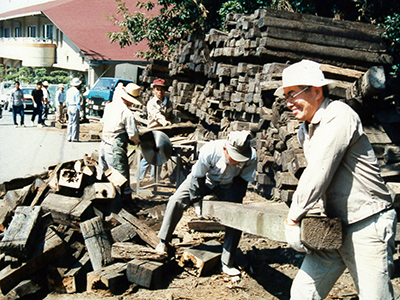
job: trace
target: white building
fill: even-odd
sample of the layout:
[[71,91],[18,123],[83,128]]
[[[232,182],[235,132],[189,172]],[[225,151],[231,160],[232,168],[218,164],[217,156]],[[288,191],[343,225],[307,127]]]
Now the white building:
[[[45,67],[50,71],[58,69],[70,70],[72,75],[74,71],[80,71],[86,73],[86,82],[91,87],[100,76],[115,77],[115,65],[123,63],[128,63],[136,65],[136,77],[140,76],[140,69],[148,63],[143,59],[139,58],[134,55],[137,51],[146,49],[146,44],[133,45],[122,49],[118,44],[111,44],[106,34],[110,32],[119,31],[119,28],[106,18],[106,15],[115,15],[117,11],[117,2],[113,0],[97,0],[93,1],[81,0],[57,0],[53,1],[39,0],[34,1],[22,0],[2,0],[0,16],[0,63],[6,68],[19,68],[23,66],[38,67]],[[13,5],[19,8],[10,9]],[[37,5],[26,6],[33,3]],[[134,6],[130,11],[136,10]]]

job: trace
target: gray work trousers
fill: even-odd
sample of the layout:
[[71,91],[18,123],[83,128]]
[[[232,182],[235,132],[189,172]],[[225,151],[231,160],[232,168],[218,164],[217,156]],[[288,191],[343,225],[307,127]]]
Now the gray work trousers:
[[313,251],[306,255],[301,267],[293,282],[291,290],[291,300],[318,300],[325,299],[328,295],[332,287],[347,267],[353,279],[360,300],[393,300],[393,288],[390,279],[392,273],[394,269],[393,254],[395,250],[395,243],[394,239],[396,230],[397,219],[395,210],[391,209],[376,214],[356,223],[344,226],[343,231],[343,246],[337,250]]
[[[189,188],[192,177],[192,173],[185,179],[176,191],[170,198],[167,206],[164,218],[158,237],[168,243],[171,241],[172,234],[181,218],[185,209],[192,205],[189,194]],[[248,182],[243,179],[239,176],[236,176],[232,184],[228,185],[217,186],[212,189],[206,187],[205,195],[215,194],[220,201],[224,201],[236,203],[242,203],[243,197],[245,196]],[[230,227],[226,227],[221,261],[225,264],[229,266],[233,265],[237,247],[241,237],[241,231]]]

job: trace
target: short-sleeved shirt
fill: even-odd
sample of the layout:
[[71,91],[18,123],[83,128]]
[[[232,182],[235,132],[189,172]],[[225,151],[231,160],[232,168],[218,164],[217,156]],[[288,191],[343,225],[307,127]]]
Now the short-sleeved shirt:
[[24,95],[22,90],[20,89],[14,89],[12,93],[11,92],[12,100],[12,105],[15,106],[19,106],[23,104]]
[[252,155],[250,159],[241,166],[228,165],[223,148],[225,146],[226,140],[217,140],[209,142],[202,147],[200,151],[198,160],[193,167],[191,172],[193,176],[199,178],[206,177],[206,184],[211,188],[212,188],[218,185],[227,185],[232,183],[233,178],[240,175],[243,179],[249,182],[254,182],[257,163],[257,155],[255,149],[252,147]]
[[42,105],[43,96],[43,92],[40,88],[40,90],[36,89],[34,89],[31,94],[33,98],[35,103],[39,105]]

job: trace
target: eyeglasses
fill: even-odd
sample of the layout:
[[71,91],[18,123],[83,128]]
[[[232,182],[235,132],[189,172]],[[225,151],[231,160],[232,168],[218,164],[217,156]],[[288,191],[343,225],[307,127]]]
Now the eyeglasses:
[[305,91],[310,87],[305,87],[305,88],[298,92],[294,94],[290,94],[286,96],[284,96],[285,100],[285,103],[292,102],[293,102],[295,98],[301,94],[301,93]]

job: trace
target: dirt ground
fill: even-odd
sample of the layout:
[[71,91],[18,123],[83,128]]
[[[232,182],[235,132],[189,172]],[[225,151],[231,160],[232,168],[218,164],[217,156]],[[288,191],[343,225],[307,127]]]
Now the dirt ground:
[[[86,293],[69,294],[49,293],[44,295],[43,299],[47,300],[64,299],[68,300],[87,299],[121,299],[156,300],[161,299],[176,300],[213,299],[240,300],[249,299],[253,300],[264,299],[285,300],[290,298],[290,290],[291,284],[302,262],[304,255],[288,248],[287,244],[274,241],[265,238],[244,233],[240,242],[236,260],[242,272],[240,278],[231,278],[221,274],[217,267],[205,276],[197,277],[193,268],[189,267],[182,268],[175,264],[171,264],[166,275],[161,284],[162,288],[151,290],[132,285],[119,295],[111,295],[107,290],[99,290],[95,293]],[[172,242],[178,242],[180,246],[176,246],[175,262],[179,261],[183,245],[204,242],[210,240],[216,240],[223,243],[223,231],[208,233],[191,231],[187,225],[196,215],[193,208],[189,208],[184,214],[175,231],[176,238]],[[339,278],[326,300],[339,299],[354,300],[358,299],[351,277],[347,271]],[[154,195],[141,195],[133,198],[131,210],[142,211],[157,206],[163,207],[168,201],[168,196]],[[396,299],[400,299],[400,263],[397,249],[395,256],[396,271],[392,281],[394,286]],[[159,215],[150,215],[142,214],[142,218],[155,230],[159,229],[162,219]],[[248,191],[243,203],[263,201],[268,201],[252,191]],[[135,170],[134,166],[131,170],[131,182],[135,181],[134,176]],[[98,129],[98,125],[86,125],[88,129]],[[170,188],[169,192],[174,192]]]
[[[276,242],[265,238],[244,233],[241,240],[236,260],[242,271],[240,278],[236,280],[221,274],[217,266],[211,273],[201,277],[197,277],[192,267],[181,268],[177,265],[172,264],[162,284],[162,288],[155,290],[151,290],[133,285],[129,287],[120,295],[112,295],[104,290],[99,290],[95,293],[66,294],[50,293],[44,299],[48,300],[61,299],[73,300],[80,299],[137,299],[150,300],[167,299],[171,300],[184,299],[212,299],[241,300],[248,299],[255,300],[259,299],[280,300],[290,299],[290,287],[293,279],[303,259],[303,255],[288,247],[285,243]],[[204,233],[191,231],[188,227],[187,222],[197,217],[193,208],[188,208],[177,227],[175,233],[176,237],[173,241],[179,241],[181,245],[186,243],[203,242],[212,239],[223,242],[223,232]],[[341,299],[354,300],[358,299],[352,280],[348,272],[345,272],[336,283],[327,299]],[[154,195],[136,198],[135,205],[145,208],[150,208],[156,205],[166,204],[168,197]],[[396,253],[396,273],[393,282],[397,295],[395,299],[399,299],[400,284],[399,257]],[[265,201],[265,199],[252,192],[248,192],[244,202]],[[156,231],[162,222],[155,215],[151,221],[147,214],[147,221]],[[176,247],[176,261],[180,260],[181,247]]]

